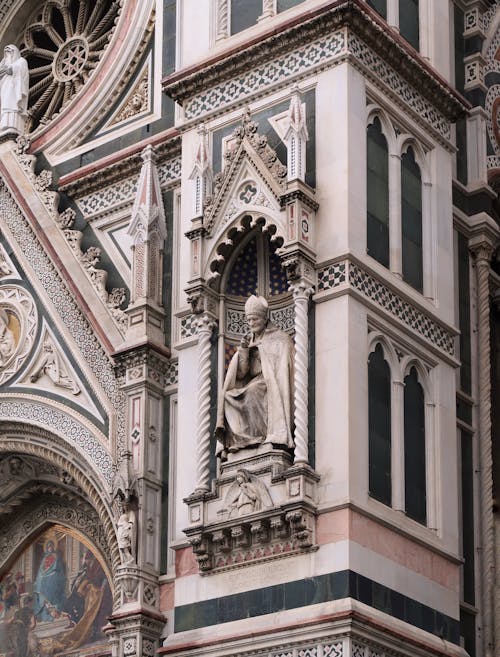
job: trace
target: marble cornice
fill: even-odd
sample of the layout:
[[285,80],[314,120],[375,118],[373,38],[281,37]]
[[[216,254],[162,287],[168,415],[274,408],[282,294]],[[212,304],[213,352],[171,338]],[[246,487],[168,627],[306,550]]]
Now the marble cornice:
[[391,29],[377,13],[360,0],[330,0],[319,7],[308,11],[263,33],[245,43],[241,43],[197,65],[183,69],[168,76],[162,80],[163,89],[168,95],[181,104],[186,100],[217,83],[231,79],[247,71],[252,67],[271,61],[278,56],[292,51],[299,46],[344,27],[348,28],[389,64],[395,68],[405,80],[415,88],[450,121],[455,120],[470,107],[469,103],[456,91],[395,31]]
[[133,146],[115,153],[64,176],[59,179],[58,189],[71,197],[80,197],[139,173],[143,162],[141,154],[145,147],[150,144],[154,147],[157,154],[157,165],[162,163],[181,154],[181,138],[177,130],[171,129],[154,138],[139,142]]

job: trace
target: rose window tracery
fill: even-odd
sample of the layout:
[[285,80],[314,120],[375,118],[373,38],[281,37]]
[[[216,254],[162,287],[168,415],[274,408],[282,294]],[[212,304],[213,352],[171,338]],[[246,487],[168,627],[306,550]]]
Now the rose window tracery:
[[45,124],[66,105],[79,90],[97,66],[100,58],[111,37],[120,9],[120,3],[112,0],[47,0],[42,6],[30,19],[25,29],[20,49],[22,56],[27,59],[30,73],[29,110],[31,131],[41,124]]

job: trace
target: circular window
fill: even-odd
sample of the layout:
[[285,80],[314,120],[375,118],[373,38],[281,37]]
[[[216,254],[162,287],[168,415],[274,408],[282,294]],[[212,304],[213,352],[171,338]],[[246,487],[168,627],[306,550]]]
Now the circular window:
[[96,67],[103,52],[111,37],[120,8],[118,2],[111,0],[47,0],[28,22],[24,30],[23,41],[20,47],[21,53],[28,61],[30,76],[29,109],[30,119],[29,129],[33,130],[40,124],[45,124],[66,105],[80,89]]

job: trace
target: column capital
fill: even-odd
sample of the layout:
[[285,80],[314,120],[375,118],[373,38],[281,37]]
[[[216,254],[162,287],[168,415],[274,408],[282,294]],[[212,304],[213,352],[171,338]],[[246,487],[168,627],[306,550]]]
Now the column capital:
[[500,230],[496,222],[485,212],[472,216],[469,221],[470,231],[469,248],[479,265],[482,262],[490,262],[494,251],[498,246],[500,239]]

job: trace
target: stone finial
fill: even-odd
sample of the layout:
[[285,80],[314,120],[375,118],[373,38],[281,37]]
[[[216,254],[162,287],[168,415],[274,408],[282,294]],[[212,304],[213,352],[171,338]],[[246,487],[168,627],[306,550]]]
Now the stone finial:
[[301,99],[298,87],[296,84],[293,89],[288,114],[288,126],[285,135],[284,140],[287,146],[287,168],[289,181],[297,179],[305,181],[306,155],[306,143],[308,139],[308,133],[306,125],[306,118],[305,107]]

